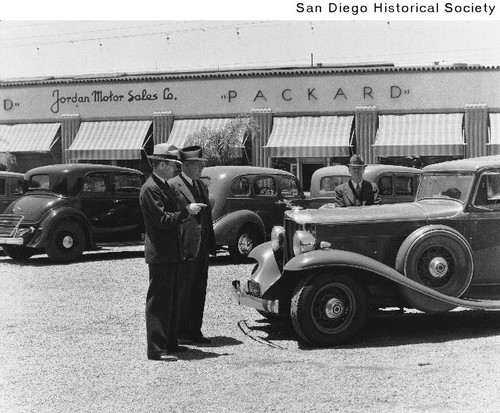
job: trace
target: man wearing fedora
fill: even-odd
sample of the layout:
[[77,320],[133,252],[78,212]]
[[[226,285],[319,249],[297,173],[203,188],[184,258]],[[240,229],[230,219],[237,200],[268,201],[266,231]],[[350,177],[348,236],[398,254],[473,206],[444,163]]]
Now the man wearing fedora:
[[215,255],[215,240],[211,210],[209,199],[208,188],[200,178],[206,160],[202,155],[202,148],[198,146],[189,146],[178,151],[183,164],[181,174],[169,180],[177,198],[178,206],[180,210],[190,203],[196,203],[203,206],[199,214],[190,216],[181,222],[180,228],[181,254],[182,261],[179,266],[178,336],[181,343],[186,344],[210,344],[210,339],[204,337],[201,329],[203,320],[208,274],[208,260],[209,254]]
[[178,267],[180,260],[179,225],[184,220],[189,219],[190,214],[196,214],[201,210],[199,206],[186,205],[183,209],[178,209],[175,195],[167,181],[176,174],[177,167],[181,163],[178,158],[178,150],[174,145],[161,144],[155,145],[153,155],[148,157],[152,160],[153,170],[151,175],[141,188],[140,195],[140,202],[145,224],[145,260],[149,267],[149,285],[146,302],[147,355],[150,360],[176,361],[177,357],[172,353],[187,351],[187,347],[179,346],[177,336],[177,305]]
[[334,203],[336,207],[375,205],[380,204],[379,191],[376,184],[365,180],[363,178],[366,166],[361,156],[355,154],[350,159],[348,166],[351,179],[347,182],[338,186],[335,190],[335,199]]

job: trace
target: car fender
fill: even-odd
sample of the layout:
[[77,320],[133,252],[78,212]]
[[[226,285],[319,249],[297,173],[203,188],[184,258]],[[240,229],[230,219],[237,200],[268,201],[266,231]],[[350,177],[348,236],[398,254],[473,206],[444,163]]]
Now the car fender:
[[299,255],[293,258],[285,265],[284,272],[306,271],[314,269],[322,269],[338,267],[344,267],[360,269],[378,275],[430,297],[446,303],[467,308],[489,310],[500,310],[500,301],[480,300],[475,301],[457,298],[445,295],[408,278],[394,269],[374,259],[354,252],[339,250],[317,250]]
[[[40,248],[44,247],[46,241],[54,224],[55,224],[61,220],[67,218],[73,219],[81,225],[85,233],[88,246],[92,245],[92,235],[90,223],[83,213],[76,209],[69,207],[62,207],[50,211],[50,212],[43,217],[40,224],[36,230],[34,236],[27,246],[34,248]],[[41,235],[36,236],[37,231]]]
[[239,210],[227,214],[221,217],[214,222],[214,232],[217,245],[231,245],[235,243],[237,239],[239,231],[244,225],[250,224],[259,229],[263,241],[265,236],[265,227],[261,218],[254,212],[250,210]]

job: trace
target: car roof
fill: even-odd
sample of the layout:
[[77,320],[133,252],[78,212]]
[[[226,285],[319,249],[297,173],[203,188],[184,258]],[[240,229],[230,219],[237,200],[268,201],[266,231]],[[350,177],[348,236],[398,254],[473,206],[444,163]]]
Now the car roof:
[[0,171],[0,177],[19,177],[21,178],[25,175],[22,173],[13,172],[5,171]]
[[[365,178],[369,180],[370,178],[379,174],[383,172],[404,172],[417,174],[421,173],[419,169],[411,167],[390,165],[378,164],[368,164],[365,171]],[[321,176],[319,177],[328,176],[349,176],[349,173],[347,165],[335,165],[333,166],[328,166],[320,168],[314,172],[313,176]]]
[[134,169],[116,166],[96,164],[76,163],[78,164],[56,164],[43,166],[34,168],[28,171],[25,175],[48,174],[70,174],[68,175],[77,174],[84,174],[93,171],[115,171],[128,172],[142,174],[142,172]]
[[232,179],[240,175],[245,174],[277,174],[291,176],[295,176],[290,172],[278,169],[273,168],[261,167],[250,166],[230,165],[220,166],[216,166],[206,167],[203,169],[202,176],[209,176],[213,178],[217,177],[219,179]]
[[483,168],[487,167],[500,168],[500,155],[495,155],[493,156],[488,156],[448,161],[427,166],[422,169],[422,172],[426,173],[431,172],[460,171],[469,172],[475,172]]

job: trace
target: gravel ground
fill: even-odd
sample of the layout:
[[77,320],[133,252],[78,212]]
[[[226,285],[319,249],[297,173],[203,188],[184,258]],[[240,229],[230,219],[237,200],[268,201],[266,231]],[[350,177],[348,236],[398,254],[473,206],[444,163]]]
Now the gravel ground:
[[25,265],[14,264],[8,257],[0,257],[0,413],[55,412],[351,412],[500,412],[500,314],[469,311],[455,311],[446,315],[432,316],[419,313],[381,313],[371,319],[364,335],[352,345],[328,349],[311,349],[299,341],[288,323],[269,323],[253,310],[237,306],[228,291],[230,280],[247,278],[253,264],[232,265],[226,256],[211,260],[204,331],[212,340],[212,345],[195,347],[175,363],[154,362],[146,359],[144,307],[147,284],[147,270],[140,247],[112,248],[85,255],[82,262],[66,265],[52,265],[45,256],[36,256]]

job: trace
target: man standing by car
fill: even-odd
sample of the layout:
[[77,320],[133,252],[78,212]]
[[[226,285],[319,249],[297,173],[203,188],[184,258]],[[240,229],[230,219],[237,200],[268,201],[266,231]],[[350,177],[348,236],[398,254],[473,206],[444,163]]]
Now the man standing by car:
[[182,221],[180,229],[181,251],[182,262],[179,266],[179,281],[178,334],[180,342],[184,344],[209,344],[210,340],[204,336],[201,330],[204,310],[208,275],[208,260],[209,254],[215,254],[215,240],[212,217],[207,186],[199,179],[206,161],[202,156],[202,148],[198,146],[190,146],[180,150],[180,158],[183,163],[181,174],[169,180],[177,198],[179,209],[190,203],[196,203],[203,207],[199,214]]
[[182,220],[189,219],[189,215],[198,213],[201,207],[194,205],[185,205],[182,209],[178,209],[174,193],[167,180],[175,175],[177,165],[182,164],[178,159],[178,150],[174,145],[161,144],[155,145],[153,155],[148,157],[153,161],[153,172],[141,188],[140,197],[140,203],[145,223],[145,259],[149,267],[149,286],[147,294],[146,311],[147,348],[148,358],[152,360],[171,361],[176,361],[177,357],[172,353],[187,351],[186,347],[178,345],[177,333],[178,267],[180,261],[179,244],[179,226]]
[[371,205],[376,205],[380,204],[379,191],[376,184],[362,179],[366,168],[366,165],[361,157],[355,154],[350,159],[348,166],[351,179],[347,182],[338,186],[335,190],[335,200],[334,202],[336,207],[360,206]]

